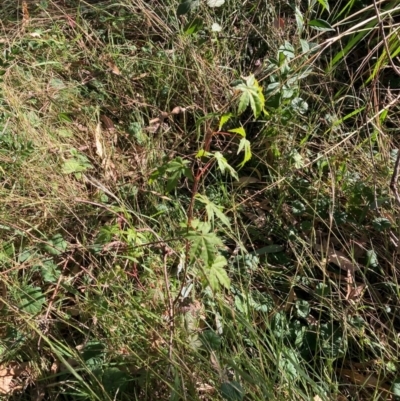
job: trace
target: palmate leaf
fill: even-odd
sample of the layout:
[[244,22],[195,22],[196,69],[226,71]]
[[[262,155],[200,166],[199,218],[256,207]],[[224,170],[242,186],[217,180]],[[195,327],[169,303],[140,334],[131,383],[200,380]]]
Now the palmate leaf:
[[231,176],[237,180],[238,180],[238,176],[236,171],[230,166],[226,159],[223,155],[222,153],[217,151],[217,152],[214,153],[214,157],[217,161],[218,165],[218,167],[222,173],[225,173],[226,169],[230,174]]
[[239,144],[239,146],[237,154],[239,154],[243,149],[245,154],[243,160],[239,165],[240,168],[243,167],[246,162],[250,160],[252,156],[251,149],[251,145],[249,141],[245,138],[242,138]]
[[216,216],[220,219],[223,224],[230,228],[230,222],[227,216],[222,212],[222,208],[211,201],[205,196],[204,195],[196,194],[196,199],[200,201],[200,202],[204,204],[207,212],[208,221],[211,222],[215,221],[214,220],[215,215]]
[[150,184],[156,180],[166,175],[167,177],[166,192],[168,193],[175,189],[179,182],[182,177],[186,177],[187,179],[192,180],[193,178],[192,172],[190,168],[190,161],[181,158],[181,157],[177,157],[166,164],[161,166],[155,171],[151,175],[149,181]]
[[219,126],[218,130],[220,131],[225,124],[230,120],[233,115],[232,113],[225,113],[227,114],[223,114],[220,119]]
[[209,233],[190,231],[186,236],[187,239],[191,241],[190,256],[191,260],[198,259],[206,266],[210,266],[214,262],[216,255],[217,247],[222,247],[223,245],[221,239],[217,237],[213,232]]
[[207,273],[207,278],[211,287],[214,291],[218,290],[221,286],[227,289],[231,288],[230,287],[230,279],[225,269],[224,268],[227,264],[227,260],[222,255],[218,255],[215,260],[213,264],[208,268],[210,269],[205,269],[206,275]]
[[250,100],[249,90],[248,89],[245,85],[241,84],[236,88],[242,91],[242,94],[239,100],[238,111],[238,115],[242,114],[247,108],[249,104]]
[[246,82],[240,84],[235,87],[242,92],[240,99],[239,98],[238,113],[239,115],[244,112],[246,108],[250,105],[253,112],[254,117],[258,118],[264,109],[265,104],[265,100],[262,89],[258,82],[254,77],[254,75],[250,75],[250,76],[246,78]]
[[21,287],[21,291],[17,295],[19,308],[30,314],[35,315],[39,313],[46,299],[40,287],[34,287],[31,285],[25,285]]

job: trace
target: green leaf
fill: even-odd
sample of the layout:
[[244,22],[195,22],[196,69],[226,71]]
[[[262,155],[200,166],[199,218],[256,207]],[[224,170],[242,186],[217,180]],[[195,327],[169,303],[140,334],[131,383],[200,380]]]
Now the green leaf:
[[309,22],[309,26],[319,31],[334,31],[334,30],[330,24],[326,21],[321,19],[315,19],[310,21]]
[[296,380],[298,378],[299,374],[298,366],[300,365],[298,357],[294,350],[290,349],[286,349],[281,355],[280,359],[279,360],[279,366],[282,371],[292,380]]
[[297,25],[298,33],[300,36],[304,29],[304,20],[303,15],[298,7],[296,7],[295,10],[295,17]]
[[305,300],[298,300],[295,305],[296,307],[298,317],[302,318],[306,318],[309,316],[310,312],[310,307],[309,303]]
[[82,358],[85,362],[86,366],[91,370],[99,367],[103,364],[104,360],[105,352],[105,348],[104,344],[100,343],[99,341],[91,340],[85,346],[82,352]]
[[228,264],[226,258],[219,254],[216,258],[214,262],[209,268],[205,270],[207,274],[209,283],[211,287],[214,291],[219,289],[221,285],[227,289],[230,289],[230,279],[224,267]]
[[249,105],[253,112],[254,117],[258,118],[264,109],[265,103],[265,99],[263,94],[263,90],[256,79],[255,79],[254,75],[250,75],[250,76],[246,78],[246,84],[241,83],[235,87],[242,92],[241,96],[239,100],[238,113],[239,115],[244,112]]
[[240,127],[236,128],[229,130],[229,132],[238,134],[244,138],[246,137],[246,133],[244,128],[243,127]]
[[330,294],[330,289],[328,285],[324,283],[318,283],[315,289],[315,292],[317,295],[322,297],[327,296]]
[[237,180],[239,179],[237,174],[235,170],[229,165],[225,157],[219,152],[215,152],[214,157],[217,160],[218,166],[221,172],[224,174],[226,170],[229,172],[231,176],[235,178]]
[[283,312],[277,312],[273,317],[271,323],[271,328],[275,336],[279,339],[283,339],[288,333],[288,324],[286,316]]
[[56,283],[61,273],[59,269],[58,271],[57,265],[50,260],[47,260],[49,261],[44,262],[42,266],[40,268],[42,277],[44,282],[49,283]]
[[299,169],[303,167],[304,165],[304,160],[301,154],[298,153],[297,150],[292,150],[292,151],[290,155],[293,162],[294,167],[297,169]]
[[237,114],[239,115],[243,113],[247,108],[249,104],[250,100],[250,96],[248,92],[246,90],[244,84],[237,88],[240,89],[242,92],[242,94],[239,100],[239,102]]
[[223,247],[223,243],[219,237],[217,237],[215,233],[204,232],[204,227],[203,232],[195,231],[190,231],[185,237],[192,242],[190,249],[190,254],[191,260],[198,258],[206,267],[211,266],[215,259],[216,255],[217,247]]
[[268,245],[264,247],[258,249],[248,254],[251,255],[257,255],[261,256],[261,255],[277,253],[282,251],[286,248],[285,247],[281,245],[271,244],[273,245]]
[[298,113],[300,114],[304,114],[307,112],[308,108],[308,104],[302,99],[298,97],[296,97],[291,101],[291,105],[294,110]]
[[386,230],[390,228],[391,226],[391,225],[390,221],[386,218],[380,217],[376,217],[372,222],[373,227],[377,230],[381,232]]
[[21,287],[20,291],[17,295],[19,308],[30,314],[35,315],[41,312],[42,306],[45,302],[45,296],[42,291],[40,287],[34,287],[30,285],[25,285]]
[[186,14],[198,7],[199,3],[199,1],[197,0],[183,0],[179,5],[177,9],[177,15],[178,17]]
[[222,342],[222,341],[221,337],[212,330],[206,330],[200,334],[200,339],[203,345],[208,349],[214,350],[216,351],[220,349]]
[[65,174],[69,174],[83,172],[90,168],[93,166],[89,163],[85,163],[80,160],[78,160],[74,158],[66,160],[63,164],[62,169],[62,173]]
[[318,1],[323,8],[330,13],[330,11],[329,2],[326,0],[318,0]]
[[343,355],[344,353],[345,339],[343,338],[343,334],[340,328],[333,323],[326,323],[321,325],[320,326],[320,347],[325,354],[330,358],[336,358]]
[[44,246],[44,248],[49,254],[54,255],[59,255],[64,252],[65,252],[68,246],[68,245],[67,241],[65,241],[61,234],[57,234],[47,241],[47,242]]
[[128,373],[122,371],[115,367],[111,367],[104,370],[101,380],[104,388],[113,399],[115,399],[117,394],[123,392],[126,388],[130,380]]
[[221,394],[224,399],[228,401],[242,401],[244,398],[244,391],[240,384],[241,383],[239,383],[235,381],[230,381],[232,382],[226,382],[222,383],[220,388]]
[[225,124],[230,120],[233,115],[232,113],[225,113],[227,114],[223,114],[220,119],[219,126],[218,130],[220,131]]
[[367,266],[374,268],[378,267],[379,265],[378,257],[375,251],[373,250],[367,250],[366,254],[367,262]]
[[203,19],[199,18],[196,18],[184,27],[184,33],[187,35],[191,35],[198,32],[199,31],[203,28]]
[[152,183],[157,179],[163,177],[167,174],[167,178],[166,191],[167,193],[173,190],[177,186],[179,181],[183,176],[190,180],[194,179],[190,167],[190,160],[185,160],[180,157],[177,157],[168,163],[160,167],[155,171],[151,174],[149,182]]
[[392,391],[396,399],[400,398],[400,376],[399,376],[395,378],[392,385]]
[[214,155],[210,152],[205,151],[204,149],[200,149],[195,156],[197,158],[206,157],[210,157]]
[[309,42],[303,39],[300,39],[300,43],[302,48],[302,53],[306,54],[307,53],[309,52],[310,48]]
[[246,138],[242,138],[239,144],[238,153],[237,151],[238,155],[244,148],[245,153],[243,161],[239,164],[239,166],[240,168],[244,166],[244,164],[252,158],[251,146],[250,141],[249,142]]
[[201,202],[206,205],[206,209],[209,223],[214,221],[214,216],[216,216],[220,219],[222,223],[228,227],[229,229],[231,228],[229,219],[228,218],[222,211],[223,208],[220,206],[218,206],[211,201],[205,196],[204,195],[196,194],[195,198]]
[[[287,41],[286,40],[284,44],[280,46],[278,52],[279,52],[279,56],[281,59],[281,54],[282,54],[286,57],[284,58],[289,60],[293,59],[295,57],[295,53],[293,45],[289,42]],[[280,66],[282,65],[282,61],[280,59]]]

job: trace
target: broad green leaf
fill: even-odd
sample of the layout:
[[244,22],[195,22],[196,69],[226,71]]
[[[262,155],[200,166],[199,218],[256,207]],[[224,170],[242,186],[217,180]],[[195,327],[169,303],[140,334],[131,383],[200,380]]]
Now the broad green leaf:
[[196,194],[196,199],[206,205],[206,209],[209,223],[214,221],[214,216],[216,216],[220,219],[223,224],[230,228],[230,222],[228,218],[222,211],[223,208],[220,206],[218,206],[207,198],[206,196],[200,194]]
[[51,239],[47,240],[47,242],[44,246],[44,248],[49,254],[54,255],[59,255],[64,252],[65,252],[68,246],[68,244],[64,239],[61,234],[55,234]]
[[253,87],[256,81],[255,78],[254,74],[252,74],[247,77],[246,76],[245,82],[246,80],[246,85],[249,87]]
[[42,277],[44,282],[49,283],[56,283],[61,273],[58,269],[57,265],[50,260],[44,262],[42,266],[40,268]]
[[309,42],[303,39],[300,39],[300,43],[302,48],[302,53],[304,53],[304,54],[308,53],[310,49]]
[[193,179],[192,172],[190,168],[190,160],[185,160],[180,157],[176,157],[176,158],[172,160],[163,168],[162,167],[162,172],[168,173],[167,176],[167,182],[166,191],[167,193],[173,190],[177,186],[179,179],[183,176],[191,180]]
[[320,325],[320,338],[319,336],[321,350],[330,358],[336,358],[344,355],[345,344],[346,340],[339,326],[335,325],[335,323],[331,322]]
[[380,217],[376,217],[372,222],[373,227],[377,230],[380,231],[385,231],[385,230],[390,228],[391,226],[391,225],[390,221],[386,218]]
[[88,169],[92,168],[92,166],[90,163],[86,163],[80,160],[78,160],[74,158],[64,161],[62,168],[62,173],[65,174],[69,174],[82,172],[87,170]]
[[177,15],[178,17],[186,14],[198,7],[199,3],[199,1],[197,0],[185,0],[179,4],[177,11]]
[[[279,47],[279,51],[278,49],[279,55],[283,54],[284,55],[286,59],[290,60],[294,58],[295,57],[295,53],[293,45],[290,42],[286,41],[285,42],[285,43]],[[281,63],[280,64],[281,66]]]
[[246,137],[246,133],[244,128],[243,127],[239,127],[237,128],[236,128],[229,130],[229,132],[238,134],[243,137],[245,138]]
[[198,219],[194,219],[192,222],[191,226],[195,229],[201,232],[201,233],[206,234],[210,232],[211,230],[211,225],[209,222],[201,221]]
[[213,290],[218,290],[222,286],[226,288],[226,289],[230,289],[230,280],[228,274],[224,268],[227,264],[227,260],[222,255],[218,255],[213,263],[209,268],[204,270],[207,272],[208,277],[207,277],[210,285]]
[[216,255],[217,247],[223,247],[223,243],[219,237],[217,237],[215,233],[209,233],[194,231],[190,231],[186,236],[187,239],[192,242],[190,249],[190,255],[192,260],[197,258],[206,266],[210,266],[214,262]]
[[84,360],[87,367],[92,370],[100,366],[104,361],[105,352],[105,348],[104,344],[103,344],[98,341],[94,340],[90,340],[85,346],[81,354],[83,360]]
[[297,300],[295,305],[296,307],[298,317],[303,318],[305,318],[304,319],[308,317],[310,313],[310,307],[309,303],[305,300]]
[[298,357],[298,355],[294,350],[290,349],[285,349],[283,353],[280,355],[279,362],[279,366],[283,373],[284,371],[285,375],[287,375],[290,380],[295,380],[297,379],[299,375],[299,371],[298,367],[300,364]]
[[218,130],[220,131],[225,124],[230,120],[233,115],[232,113],[225,113],[227,114],[223,114],[220,119],[219,126]]
[[32,250],[34,249],[24,248],[18,255],[18,261],[21,263],[23,263],[34,257],[36,255],[36,251]]
[[319,31],[334,31],[334,30],[330,24],[326,21],[321,19],[315,19],[308,22],[309,26]]
[[293,164],[296,169],[299,169],[303,167],[304,165],[304,160],[301,154],[300,154],[295,150],[294,149],[291,153],[291,157],[293,162]]
[[200,339],[203,344],[207,349],[218,350],[220,349],[222,342],[222,341],[221,337],[212,330],[206,330],[200,334]]
[[298,113],[301,114],[305,114],[308,110],[308,104],[302,99],[298,97],[296,97],[291,101],[291,105],[294,110]]
[[324,283],[318,283],[315,289],[315,293],[320,296],[322,297],[324,296],[328,296],[330,293],[330,289],[328,285]]
[[42,307],[45,302],[45,296],[42,291],[40,287],[34,287],[30,285],[25,285],[20,288],[20,292],[17,295],[19,308],[30,314],[35,315],[41,312]]
[[245,138],[242,138],[239,144],[238,153],[237,151],[238,155],[244,148],[245,155],[243,160],[239,165],[240,168],[244,166],[245,163],[250,160],[252,156],[251,149],[251,145],[249,141]]
[[395,378],[392,384],[392,391],[396,399],[400,398],[400,376],[399,376]]
[[128,385],[131,380],[131,378],[128,374],[115,367],[110,367],[105,369],[101,376],[101,381],[105,389],[112,399],[116,399],[116,395],[119,393],[123,393],[124,390]]

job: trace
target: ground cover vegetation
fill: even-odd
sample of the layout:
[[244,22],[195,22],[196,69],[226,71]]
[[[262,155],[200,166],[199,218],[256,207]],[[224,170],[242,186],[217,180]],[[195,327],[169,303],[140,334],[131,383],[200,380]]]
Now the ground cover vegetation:
[[164,2],[150,0],[90,1],[39,0],[35,2],[2,0],[0,7],[0,279],[0,391],[2,399],[31,400],[394,400],[400,398],[399,241],[400,199],[397,194],[399,131],[400,1],[322,0],[297,1],[175,0]]

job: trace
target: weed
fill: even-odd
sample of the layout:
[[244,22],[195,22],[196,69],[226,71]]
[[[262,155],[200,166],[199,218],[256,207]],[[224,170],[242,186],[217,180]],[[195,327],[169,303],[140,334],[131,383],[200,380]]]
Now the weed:
[[181,2],[42,1],[37,3],[3,1],[1,12],[0,67],[0,253],[1,273],[0,394],[9,399],[122,400],[332,400],[366,400],[399,398],[398,245],[398,108],[397,25],[399,2],[381,3],[311,1],[295,5],[185,0]]

